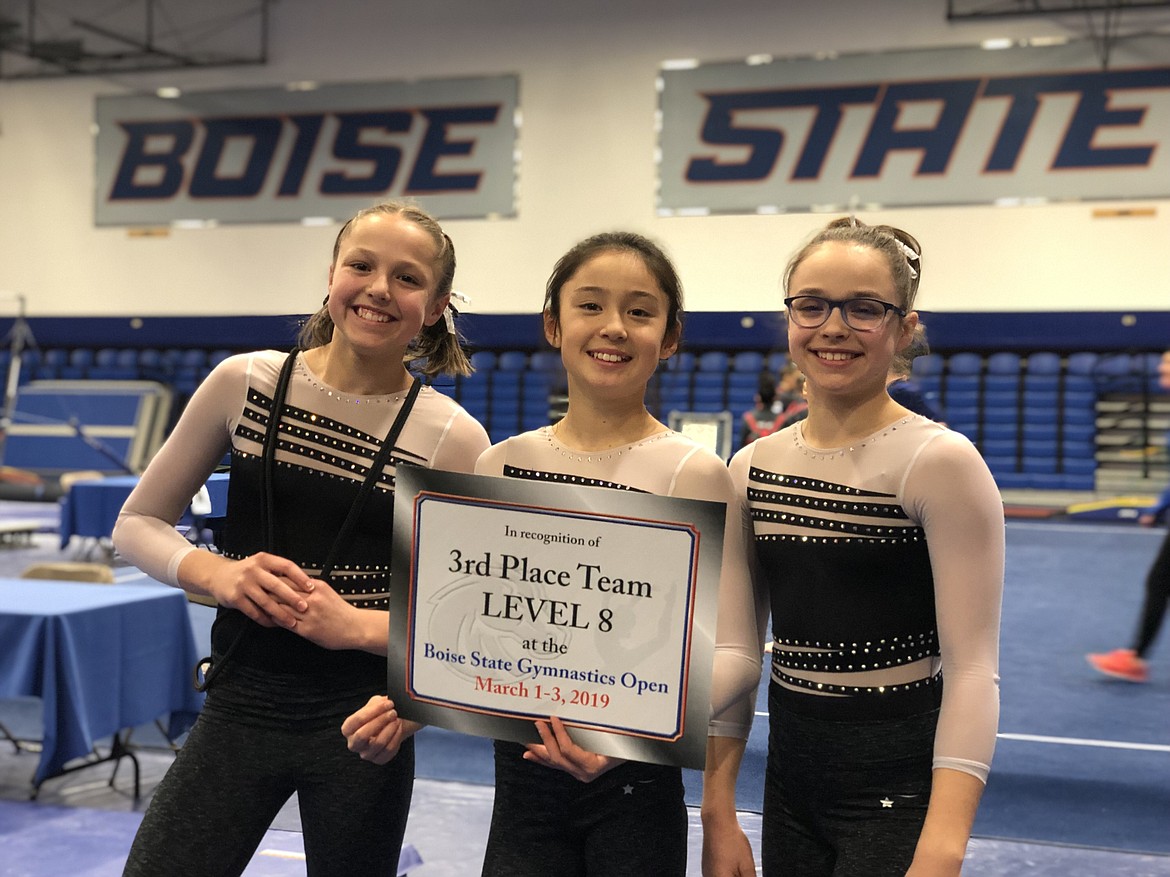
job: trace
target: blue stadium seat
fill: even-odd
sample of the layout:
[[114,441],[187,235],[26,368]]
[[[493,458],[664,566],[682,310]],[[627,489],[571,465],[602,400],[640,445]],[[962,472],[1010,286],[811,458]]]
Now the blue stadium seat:
[[1024,384],[1025,394],[1029,391],[1046,392],[1054,393],[1058,392],[1061,384],[1061,378],[1059,373],[1040,373],[1036,374],[1026,374],[1024,378]]
[[1096,374],[1110,376],[1122,376],[1130,374],[1133,370],[1131,356],[1126,353],[1112,353],[1100,356],[1097,365]]
[[477,351],[471,355],[470,359],[473,367],[478,371],[495,369],[496,363],[496,354],[491,351]]
[[1024,456],[1038,457],[1043,456],[1055,458],[1058,454],[1058,441],[1054,437],[1049,439],[1025,439],[1022,449]]
[[1077,408],[1094,409],[1097,397],[1095,391],[1085,391],[1077,389],[1070,389],[1066,379],[1065,390],[1062,397],[1064,407],[1067,409]]
[[696,391],[701,390],[716,390],[722,394],[726,381],[726,373],[722,372],[714,372],[696,371],[692,377],[692,385]]
[[944,372],[945,360],[941,354],[931,353],[918,356],[912,361],[911,368],[912,375],[919,378],[938,376]]
[[990,451],[985,449],[984,454],[984,461],[992,472],[993,476],[998,481],[1000,473],[1013,473],[1017,471],[1017,459],[1014,453],[1003,455],[992,454]]
[[988,406],[983,409],[983,421],[985,425],[990,424],[1005,424],[1013,426],[1019,422],[1019,412],[1018,408],[1014,406]]
[[730,366],[730,359],[727,353],[722,351],[709,351],[700,355],[697,360],[697,370],[704,372],[715,372],[724,373],[728,371]]
[[1059,354],[1051,352],[1036,352],[1029,355],[1026,360],[1026,372],[1030,375],[1050,375],[1055,376],[1061,374],[1061,358]]
[[1061,454],[1066,463],[1071,459],[1095,459],[1095,455],[1096,451],[1095,442],[1091,440],[1078,440],[1070,439],[1066,433],[1065,437],[1061,443]]
[[1081,423],[1071,423],[1066,419],[1063,425],[1062,433],[1066,441],[1093,443],[1096,436],[1096,427],[1095,422]]
[[22,369],[30,373],[31,379],[44,380],[59,379],[62,369],[67,366],[69,358],[69,352],[61,348],[50,348],[39,352],[34,349],[25,349],[22,361]]
[[998,486],[1002,489],[1029,489],[1032,485],[1032,481],[1029,475],[1021,472],[1013,471],[1005,471],[1001,472],[993,471],[993,476]]
[[1161,387],[1159,367],[1162,357],[1162,353],[1147,353],[1143,354],[1135,354],[1131,359],[1136,371],[1145,376],[1148,391],[1154,393],[1166,393],[1165,389]]
[[956,375],[981,375],[983,370],[983,361],[980,354],[971,352],[959,352],[950,355],[946,360],[946,373]]
[[763,354],[755,351],[741,351],[734,355],[731,362],[733,372],[748,373],[758,375],[764,368],[765,363]]
[[954,421],[948,416],[946,420],[947,425],[953,430],[962,434],[973,442],[978,442],[980,437],[980,427],[977,421]]
[[978,374],[950,373],[943,376],[943,391],[948,397],[954,392],[978,394],[981,384],[981,378]]
[[1090,378],[1095,374],[1099,357],[1097,353],[1089,351],[1080,351],[1069,354],[1066,360],[1066,371],[1068,375],[1076,375]]
[[726,400],[727,404],[727,408],[737,415],[755,406],[755,392],[733,389],[729,388]]
[[946,408],[965,408],[978,409],[980,405],[980,395],[977,389],[953,389],[948,386],[946,397]]
[[541,371],[550,371],[552,372],[561,371],[563,367],[560,351],[556,350],[541,350],[531,354],[528,366],[530,370]]
[[1019,393],[1015,390],[1007,391],[986,387],[982,397],[984,408],[1004,408],[1017,409],[1019,404]]
[[989,457],[1010,457],[1014,460],[1018,447],[1017,442],[1013,439],[1001,439],[985,438],[983,444],[982,450],[986,458]]
[[1055,387],[1050,389],[1046,387],[1034,388],[1026,386],[1023,397],[1024,409],[1041,408],[1056,408],[1060,397]]
[[233,351],[226,349],[217,349],[212,351],[208,354],[207,363],[207,370],[209,371],[213,369],[222,362],[233,355]]
[[967,424],[978,424],[980,419],[980,410],[974,406],[952,406],[946,404],[944,414],[946,422],[954,428],[958,428],[954,425],[960,423]]
[[[43,352],[36,348],[25,348],[21,357],[21,370],[19,376],[19,383],[23,385],[37,378],[37,373],[43,357]],[[5,364],[3,374],[7,380],[8,365],[11,360],[11,351],[5,348],[3,352],[5,356]],[[54,379],[60,375],[54,374]]]
[[749,399],[758,389],[762,372],[742,372],[732,371],[727,376],[727,385],[729,392],[746,390],[749,391]]
[[1022,460],[1022,464],[1021,468],[1023,472],[1031,474],[1057,474],[1057,462],[1054,456],[1024,456]]
[[94,355],[92,365],[88,368],[86,378],[97,380],[133,380],[137,378],[137,353],[132,349],[124,352],[129,354],[129,358],[124,358],[122,350],[111,348],[101,348]]
[[1140,358],[1136,367],[1131,356],[1127,353],[1103,354],[1098,361],[1096,372],[1098,389],[1102,392],[1139,392],[1146,381],[1140,370],[1142,365]]
[[76,348],[70,351],[68,362],[60,369],[59,378],[66,380],[77,380],[87,378],[89,369],[93,363],[95,354],[93,350],[86,348]]
[[1051,440],[1056,438],[1058,434],[1058,426],[1054,417],[1051,422],[1035,423],[1029,422],[1025,422],[1022,427],[1022,431],[1025,441],[1032,440]]
[[176,360],[173,367],[171,383],[177,393],[183,396],[190,396],[206,374],[207,358],[207,351],[198,347],[179,351],[178,356],[171,358]]
[[986,363],[986,374],[1003,376],[1018,375],[1021,370],[1021,360],[1018,354],[1007,352],[995,352],[988,357]]
[[716,413],[726,410],[724,400],[721,396],[717,398],[700,398],[696,397],[692,401],[690,410],[701,412]]
[[161,351],[155,348],[145,348],[137,351],[137,369],[141,378],[147,380],[164,381],[169,375],[165,370]]
[[941,390],[941,375],[924,375],[917,379],[923,394],[929,397],[937,397]]
[[504,351],[497,355],[495,367],[497,371],[516,372],[523,371],[528,366],[528,354],[523,351]]
[[985,440],[998,440],[1011,441],[1014,443],[1019,432],[1019,426],[1015,421],[999,423],[985,419],[983,423],[983,435]]
[[1010,375],[1004,374],[990,374],[984,375],[983,384],[985,390],[988,395],[992,394],[1011,395],[1014,399],[1018,394],[1020,379],[1019,374]]
[[790,361],[790,358],[786,352],[782,351],[774,351],[767,355],[765,364],[768,371],[775,375],[779,374]]

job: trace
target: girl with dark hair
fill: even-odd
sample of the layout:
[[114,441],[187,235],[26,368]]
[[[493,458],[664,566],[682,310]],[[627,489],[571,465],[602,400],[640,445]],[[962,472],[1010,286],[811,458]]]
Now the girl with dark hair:
[[[569,384],[569,412],[555,424],[507,439],[484,453],[474,470],[480,474],[594,485],[729,503],[735,498],[727,468],[716,455],[658,422],[646,408],[646,388],[660,362],[676,352],[682,330],[682,285],[665,252],[641,235],[619,232],[589,237],[559,259],[544,293],[544,335],[560,352]],[[616,759],[578,747],[558,718],[536,722],[541,744],[495,743],[496,795],[483,871],[485,877],[623,877],[683,877],[687,869],[687,815],[680,768]],[[744,693],[756,690],[761,662],[749,576],[746,572],[742,521],[730,514],[724,536],[708,758],[709,764],[720,763],[724,747],[741,745],[751,727],[752,707]],[[344,726],[351,746],[373,761],[385,758],[384,738],[393,737],[393,705],[384,698],[359,710]]]
[[[575,245],[557,264],[547,284],[543,314],[545,337],[561,353],[568,381],[568,412],[558,423],[508,439],[487,450],[476,466],[477,473],[581,484],[730,503],[734,497],[729,474],[721,458],[656,420],[645,407],[646,389],[660,362],[675,353],[681,337],[683,292],[673,265],[658,246],[639,235],[620,232],[598,235]],[[483,868],[484,877],[543,877],[550,874],[588,877],[681,877],[686,873],[687,823],[681,769],[602,756],[579,747],[559,719],[536,722],[541,743],[527,745],[497,741],[495,805]],[[741,743],[750,728],[753,708],[741,695],[757,688],[760,670],[755,614],[740,519],[728,514],[719,595],[709,743],[710,758],[715,761],[727,739]],[[653,631],[634,632],[630,636],[653,637]]]

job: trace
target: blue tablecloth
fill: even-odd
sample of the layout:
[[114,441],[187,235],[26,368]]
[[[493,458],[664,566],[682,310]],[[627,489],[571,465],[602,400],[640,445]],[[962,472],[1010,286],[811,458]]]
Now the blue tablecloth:
[[[138,482],[138,476],[117,476],[90,481],[80,481],[72,485],[69,492],[61,501],[59,534],[61,549],[66,548],[73,536],[98,539],[110,537],[118,515],[124,503]],[[226,512],[228,480],[228,473],[215,473],[206,482],[212,505],[211,516],[222,515]]]
[[43,750],[34,778],[35,785],[58,772],[68,761],[92,753],[94,742],[170,713],[173,734],[190,726],[202,705],[202,696],[192,687],[192,671],[198,657],[185,593],[156,583],[133,585],[107,585],[39,580],[0,579],[0,698],[31,696],[43,699]]

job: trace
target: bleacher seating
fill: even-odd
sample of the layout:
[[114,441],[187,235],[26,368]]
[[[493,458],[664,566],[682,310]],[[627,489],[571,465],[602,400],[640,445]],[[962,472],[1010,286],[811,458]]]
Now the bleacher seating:
[[[1132,411],[1133,400],[1165,395],[1158,383],[1159,352],[1148,352],[1034,351],[1029,353],[957,351],[924,355],[914,361],[911,372],[950,427],[968,436],[981,451],[1000,487],[1090,490],[1101,462],[1104,437],[1102,407],[1104,397],[1128,399],[1121,410]],[[565,377],[558,350],[480,350],[471,357],[476,374],[441,384],[440,389],[453,395],[488,431],[493,441],[554,421],[565,406]],[[45,381],[150,381],[165,385],[172,395],[171,411],[177,412],[213,367],[233,352],[226,349],[31,348],[23,351],[20,376],[22,392],[35,397],[32,387]],[[730,413],[734,419],[753,405],[762,372],[776,375],[788,359],[782,351],[681,351],[660,365],[646,400],[652,414],[667,423],[672,412]],[[0,374],[7,372],[11,351],[0,349]]]

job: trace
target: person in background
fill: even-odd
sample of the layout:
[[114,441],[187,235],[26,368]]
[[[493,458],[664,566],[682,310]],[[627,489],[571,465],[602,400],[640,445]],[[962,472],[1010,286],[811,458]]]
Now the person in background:
[[909,410],[935,421],[941,422],[942,418],[927,398],[918,381],[914,379],[912,370],[914,360],[929,353],[929,347],[926,337],[925,326],[920,322],[915,328],[910,344],[895,356],[888,378],[887,391],[896,402]]
[[781,415],[775,409],[777,383],[770,372],[764,370],[759,376],[758,385],[754,407],[742,414],[740,441],[741,447],[776,430]]
[[775,389],[773,406],[776,413],[785,416],[798,410],[792,406],[802,406],[805,402],[803,390],[804,381],[798,366],[789,360],[781,369]]
[[[1130,682],[1143,683],[1149,680],[1148,655],[1165,620],[1170,599],[1170,531],[1169,529],[1146,576],[1144,598],[1135,634],[1130,646],[1103,653],[1092,653],[1086,656],[1091,666],[1102,674]],[[1170,485],[1167,485],[1155,503],[1140,514],[1139,523],[1143,526],[1153,526],[1165,517],[1170,508]],[[1170,351],[1164,353],[1159,368],[1160,385],[1170,391]]]
[[808,386],[803,374],[797,371],[791,381],[794,391],[791,400],[785,407],[780,417],[778,428],[784,428],[804,419],[808,414],[809,401]]
[[[994,750],[999,712],[998,641],[1004,570],[1004,515],[999,490],[978,451],[967,438],[897,404],[885,388],[894,357],[912,342],[918,316],[913,306],[922,270],[921,248],[913,236],[888,226],[868,226],[851,217],[831,222],[793,256],[784,274],[790,355],[805,376],[811,399],[807,419],[738,451],[730,465],[745,518],[753,529],[755,587],[770,601],[772,625],[769,737],[761,841],[763,873],[769,877],[958,877]],[[755,874],[750,847],[734,816],[734,758],[705,785],[703,807],[705,877]]]
[[[218,602],[203,712],[154,795],[136,836],[124,872],[135,877],[223,877],[242,873],[276,814],[294,793],[298,796],[308,873],[316,875],[396,874],[414,779],[412,726],[394,722],[383,764],[372,764],[351,753],[340,731],[343,720],[385,687],[394,471],[402,463],[469,472],[489,441],[483,428],[452,400],[419,382],[406,364],[426,375],[470,373],[449,305],[455,268],[454,246],[434,219],[411,204],[387,203],[362,211],[343,226],[335,241],[325,304],[305,325],[292,355],[272,350],[233,356],[216,367],[192,397],[175,428],[124,505],[112,535],[118,552],[153,578]],[[195,548],[174,527],[195,493],[228,452],[231,457],[226,525],[218,553]]]

